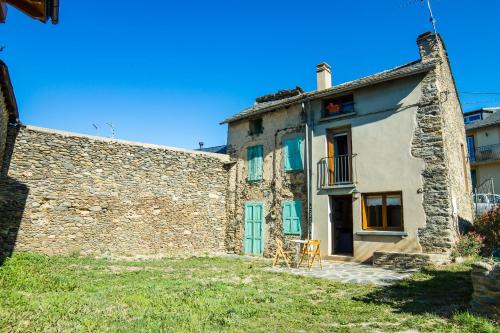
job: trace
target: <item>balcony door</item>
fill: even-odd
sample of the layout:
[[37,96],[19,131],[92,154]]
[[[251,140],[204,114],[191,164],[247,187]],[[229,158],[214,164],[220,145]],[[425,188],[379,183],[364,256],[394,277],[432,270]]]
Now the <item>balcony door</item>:
[[328,179],[329,185],[339,185],[352,183],[352,165],[351,142],[351,134],[350,127],[346,129],[329,131],[328,136]]
[[475,147],[474,136],[467,136],[467,146],[469,157],[469,162],[473,162],[476,160],[475,153]]

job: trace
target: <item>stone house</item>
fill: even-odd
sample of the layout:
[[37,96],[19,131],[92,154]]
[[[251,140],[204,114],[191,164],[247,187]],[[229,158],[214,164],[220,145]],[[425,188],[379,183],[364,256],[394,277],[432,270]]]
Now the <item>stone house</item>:
[[257,98],[254,105],[223,121],[228,124],[228,152],[234,164],[229,174],[227,244],[230,251],[266,256],[273,253],[276,238],[320,239],[322,256],[329,258],[373,263],[384,266],[412,266],[447,258],[456,239],[459,222],[472,220],[471,187],[462,112],[445,46],[440,36],[432,33],[424,33],[417,38],[420,59],[373,75],[337,85],[332,85],[331,68],[326,62],[317,66],[317,90],[309,92],[296,88]]
[[19,117],[18,112],[17,105],[8,69],[5,63],[0,60],[0,157],[2,161],[3,159],[6,143],[8,127],[9,123],[18,123],[18,119]]
[[482,108],[482,109],[471,111],[464,114],[464,119],[466,132],[472,183],[473,188],[479,186],[489,179],[493,178],[495,190],[500,188],[500,108]]

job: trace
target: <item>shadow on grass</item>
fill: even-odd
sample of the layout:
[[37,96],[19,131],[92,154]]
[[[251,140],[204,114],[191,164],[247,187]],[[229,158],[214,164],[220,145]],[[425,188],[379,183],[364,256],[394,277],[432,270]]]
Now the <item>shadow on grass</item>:
[[423,269],[421,272],[417,273],[409,279],[401,281],[396,284],[382,288],[363,296],[355,298],[355,300],[374,304],[382,304],[391,306],[395,311],[416,314],[428,313],[437,315],[448,318],[458,311],[462,311],[467,309],[473,290],[470,275],[470,267],[464,266],[460,266],[458,270]]
[[17,238],[29,191],[28,186],[9,176],[8,175],[12,156],[18,131],[18,127],[9,127],[5,151],[2,157],[2,165],[0,176],[0,267],[6,259],[11,256],[14,249]]

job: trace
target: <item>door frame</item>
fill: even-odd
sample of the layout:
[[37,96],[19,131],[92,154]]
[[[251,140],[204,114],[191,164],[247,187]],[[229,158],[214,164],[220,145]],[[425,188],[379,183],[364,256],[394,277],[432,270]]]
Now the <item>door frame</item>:
[[[352,194],[347,194],[343,195],[329,195],[330,212],[330,225],[328,238],[329,240],[329,255],[338,255],[345,256],[354,257],[354,215],[353,198]],[[335,253],[335,224],[334,217],[335,211],[334,200],[338,198],[350,199],[351,214],[351,222],[352,244],[352,253]]]
[[[265,222],[264,207],[264,203],[255,201],[247,201],[249,202],[245,202],[244,209],[244,216],[243,245],[243,249],[245,254],[262,256],[264,251],[265,243]],[[254,253],[253,250],[253,245],[252,247],[252,251],[247,251],[246,245],[247,213],[247,207],[249,206],[260,206],[261,208],[261,244],[260,253]]]
[[[335,179],[335,175],[334,160],[335,156],[334,141],[334,137],[345,134],[347,137],[348,151],[348,155],[352,155],[352,141],[351,126],[345,126],[341,127],[328,129],[326,134],[327,142],[327,157],[328,179],[328,183],[330,186],[334,185]],[[350,163],[349,168],[349,172],[352,177],[352,163]]]

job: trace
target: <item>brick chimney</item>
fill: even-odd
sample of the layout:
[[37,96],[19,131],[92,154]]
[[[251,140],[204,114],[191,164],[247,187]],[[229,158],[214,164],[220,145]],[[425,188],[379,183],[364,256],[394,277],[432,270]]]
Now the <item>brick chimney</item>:
[[324,63],[319,64],[316,66],[317,78],[317,90],[319,91],[330,88],[332,85],[331,68],[327,63],[323,62]]

